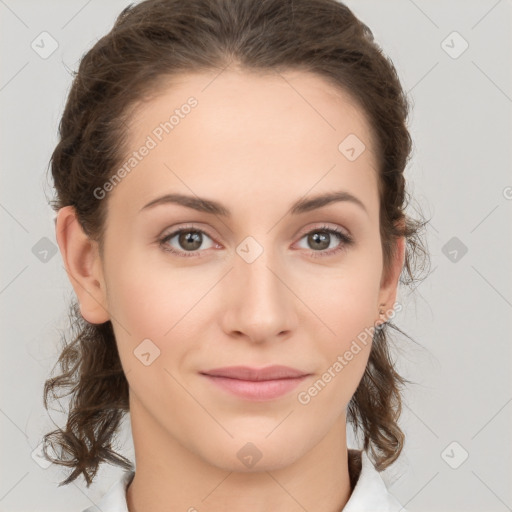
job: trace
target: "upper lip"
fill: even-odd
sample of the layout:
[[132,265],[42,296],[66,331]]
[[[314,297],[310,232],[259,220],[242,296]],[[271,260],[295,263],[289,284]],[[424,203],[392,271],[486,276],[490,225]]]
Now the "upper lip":
[[261,368],[256,368],[245,366],[234,366],[217,368],[206,371],[200,373],[212,376],[224,377],[242,380],[257,381],[295,378],[309,375],[308,373],[291,367],[280,365],[274,365]]

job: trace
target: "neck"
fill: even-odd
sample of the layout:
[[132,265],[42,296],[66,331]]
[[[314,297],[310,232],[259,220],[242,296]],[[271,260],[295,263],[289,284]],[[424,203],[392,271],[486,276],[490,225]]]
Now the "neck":
[[220,512],[228,509],[232,512],[252,511],[297,512],[312,510],[319,512],[340,512],[350,497],[351,490],[346,441],[346,420],[342,416],[314,447],[289,464],[284,463],[264,464],[265,456],[249,471],[241,471],[239,466],[231,468],[224,464],[215,465],[207,462],[185,446],[163,429],[138,401],[130,397],[131,420],[136,462],[136,472],[126,494],[129,512],[167,512],[174,510],[193,512],[206,509],[210,512]]

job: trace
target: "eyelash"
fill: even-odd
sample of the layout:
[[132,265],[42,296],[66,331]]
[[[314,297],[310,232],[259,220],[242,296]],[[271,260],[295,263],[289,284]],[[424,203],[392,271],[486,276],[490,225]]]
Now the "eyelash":
[[[335,248],[321,251],[311,251],[310,256],[315,258],[318,257],[327,257],[338,253],[342,251],[346,251],[354,242],[353,238],[345,233],[338,229],[323,225],[324,226],[317,227],[303,234],[299,240],[301,240],[306,236],[316,232],[322,232],[335,235],[341,241],[341,245]],[[177,230],[158,239],[159,244],[163,251],[174,254],[179,257],[202,257],[201,251],[177,251],[165,243],[183,232],[196,232],[204,234],[213,240],[213,238],[206,232],[193,226],[186,226]]]

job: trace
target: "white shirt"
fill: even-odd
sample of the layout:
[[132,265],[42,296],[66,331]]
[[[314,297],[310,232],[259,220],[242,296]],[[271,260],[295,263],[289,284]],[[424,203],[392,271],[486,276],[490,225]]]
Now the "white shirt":
[[[361,468],[358,478],[356,474],[350,476],[357,479],[351,495],[342,512],[407,512],[388,490],[381,476],[364,451],[360,451],[361,457]],[[125,471],[122,477],[112,485],[97,505],[83,510],[82,512],[97,512],[98,508],[102,512],[128,512],[126,497],[126,489],[135,475],[135,471]],[[349,457],[353,456],[355,450],[349,450]]]

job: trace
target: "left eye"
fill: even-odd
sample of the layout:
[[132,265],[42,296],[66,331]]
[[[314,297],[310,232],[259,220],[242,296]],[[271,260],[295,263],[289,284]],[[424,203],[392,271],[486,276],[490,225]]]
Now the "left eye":
[[[335,229],[325,226],[314,229],[304,235],[301,239],[306,239],[306,243],[321,250],[317,250],[310,252],[311,256],[316,257],[328,256],[339,252],[340,251],[345,250],[353,243],[353,239],[348,235],[337,229]],[[338,240],[338,244],[335,245],[334,248],[330,248],[333,237]]]

